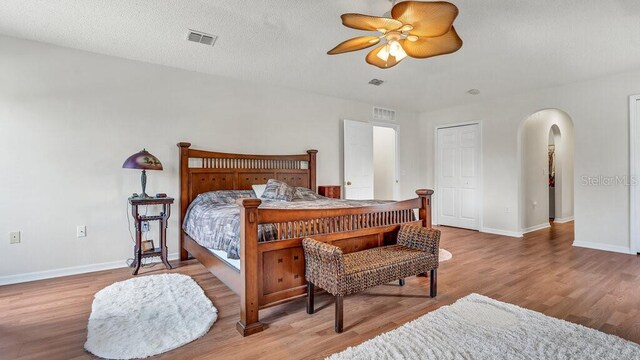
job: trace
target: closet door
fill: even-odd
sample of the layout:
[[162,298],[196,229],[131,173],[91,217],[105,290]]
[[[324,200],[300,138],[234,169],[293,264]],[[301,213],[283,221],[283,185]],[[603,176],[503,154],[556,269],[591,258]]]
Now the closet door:
[[477,230],[479,226],[479,169],[480,139],[479,124],[461,126],[437,129],[437,136],[438,145],[437,150],[437,165],[436,174],[438,183],[436,195],[438,199],[438,224]]

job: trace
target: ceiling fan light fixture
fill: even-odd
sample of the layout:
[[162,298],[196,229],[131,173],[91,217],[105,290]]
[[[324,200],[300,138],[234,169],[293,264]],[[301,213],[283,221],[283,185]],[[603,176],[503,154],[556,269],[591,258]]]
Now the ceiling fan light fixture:
[[403,48],[401,46],[400,49],[399,49],[394,57],[395,57],[397,62],[401,61],[402,60],[407,57],[407,55]]
[[390,13],[382,17],[351,13],[341,15],[343,25],[353,29],[369,31],[377,31],[383,35],[376,36],[377,40],[373,40],[370,36],[351,39],[340,44],[327,53],[333,55],[365,49],[378,43],[382,39],[386,39],[386,44],[380,46],[369,52],[365,59],[368,64],[384,69],[392,67],[408,56],[421,59],[448,54],[458,51],[464,43],[453,27],[453,23],[458,14],[458,9],[454,4],[444,1],[403,1],[397,3],[393,0],[393,7]]
[[387,63],[390,57],[394,57],[396,62],[399,62],[408,56],[398,41],[393,40],[386,44],[381,49],[376,55],[379,59]]
[[406,25],[404,25],[401,30],[404,32],[407,32],[413,30],[413,26],[408,24]]
[[383,45],[385,46],[378,52],[376,56],[383,61],[387,62],[390,55],[389,46],[387,43],[387,45]]
[[389,52],[391,56],[397,57],[401,52],[405,52],[404,51],[402,48],[402,47],[398,41],[391,41],[389,44]]

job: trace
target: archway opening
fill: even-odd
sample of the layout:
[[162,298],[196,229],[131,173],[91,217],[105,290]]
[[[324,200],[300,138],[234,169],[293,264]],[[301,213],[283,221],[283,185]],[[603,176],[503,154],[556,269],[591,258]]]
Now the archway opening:
[[574,185],[573,177],[575,140],[573,122],[569,115],[563,111],[556,109],[547,109],[532,114],[521,124],[518,134],[518,143],[520,154],[520,182],[519,211],[520,227],[522,232],[526,233],[549,227],[552,219],[556,223],[564,223],[573,221]]

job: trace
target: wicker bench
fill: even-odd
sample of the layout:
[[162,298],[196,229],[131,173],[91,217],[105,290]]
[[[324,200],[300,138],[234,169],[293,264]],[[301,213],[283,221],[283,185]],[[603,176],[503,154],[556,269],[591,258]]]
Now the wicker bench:
[[396,245],[386,246],[345,254],[338,247],[308,238],[303,240],[306,268],[307,292],[307,313],[314,314],[314,293],[316,285],[335,296],[335,331],[339,333],[343,330],[343,297],[369,288],[399,280],[401,286],[404,285],[404,278],[430,272],[430,296],[434,298],[437,294],[437,275],[440,231],[413,225],[402,225],[399,231]]

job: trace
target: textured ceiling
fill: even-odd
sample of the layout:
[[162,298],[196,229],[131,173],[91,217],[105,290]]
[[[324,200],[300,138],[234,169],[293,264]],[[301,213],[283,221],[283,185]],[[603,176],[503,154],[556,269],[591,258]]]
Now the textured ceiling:
[[[381,15],[390,9],[388,0],[341,1],[333,0],[227,0],[223,1],[207,0],[175,1],[163,0],[1,0],[0,5],[0,33],[83,50],[223,76],[261,82],[402,109],[424,111],[507,94],[574,82],[640,67],[640,0],[452,0],[461,10],[455,25],[465,43],[460,52],[426,60],[408,59],[393,69],[381,70],[364,63],[365,51],[333,56],[326,55],[326,51],[345,39],[367,33],[342,27],[339,16],[347,11]],[[219,35],[214,48],[185,41],[188,28]],[[372,77],[386,80],[381,87],[366,84]],[[479,88],[483,94],[473,97],[465,93],[472,88]]]

